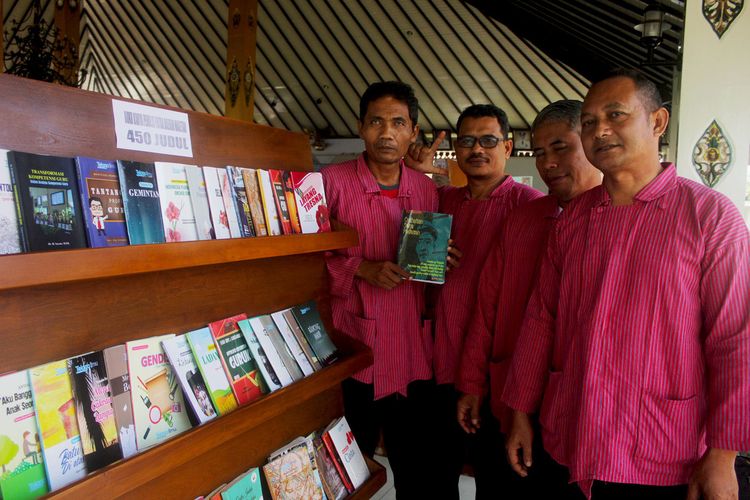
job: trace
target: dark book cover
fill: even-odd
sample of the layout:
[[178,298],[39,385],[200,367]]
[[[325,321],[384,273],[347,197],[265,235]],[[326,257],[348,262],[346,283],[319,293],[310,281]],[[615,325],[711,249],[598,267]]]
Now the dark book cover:
[[124,209],[129,240],[132,245],[140,244],[161,243],[165,242],[164,230],[162,220],[159,193],[157,185],[155,167],[153,163],[148,163],[118,160],[117,164]]
[[411,274],[411,280],[430,283],[441,284],[445,282],[446,261],[452,221],[452,215],[439,213],[409,210],[403,212],[397,264]]
[[86,239],[81,210],[79,191],[76,179],[76,165],[72,158],[45,156],[19,152],[9,152],[8,157],[14,192],[17,201],[19,232],[24,251],[39,251],[86,248]]
[[112,161],[83,157],[77,157],[76,161],[84,222],[86,226],[89,246],[93,248],[100,247],[129,245],[122,198],[116,163]]
[[297,209],[297,203],[294,191],[294,184],[290,171],[282,171],[282,183],[289,213],[290,220],[293,232],[296,234],[301,234],[302,232],[300,221]]
[[241,168],[232,166],[226,167],[232,192],[235,199],[240,227],[244,237],[253,237],[256,235],[246,191]]
[[70,375],[82,447],[87,471],[92,472],[108,465],[122,458],[122,451],[119,444],[111,392],[108,380],[103,351],[98,351],[67,359],[68,371]]
[[335,361],[338,357],[338,351],[328,335],[321,319],[315,301],[309,301],[307,303],[293,307],[292,312],[305,337],[308,341],[318,360],[324,365],[329,365]]
[[271,181],[276,208],[278,212],[283,234],[293,234],[293,231],[290,217],[290,213],[284,188],[282,176],[282,171],[270,169],[268,171]]

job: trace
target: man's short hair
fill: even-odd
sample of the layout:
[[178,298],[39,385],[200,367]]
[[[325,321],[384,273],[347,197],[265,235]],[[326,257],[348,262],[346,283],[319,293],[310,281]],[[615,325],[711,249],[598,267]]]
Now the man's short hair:
[[617,68],[608,72],[602,77],[592,82],[592,87],[597,84],[609,79],[618,78],[628,78],[633,82],[639,94],[641,95],[643,103],[649,112],[654,112],[663,106],[662,96],[656,84],[642,72],[636,69],[628,68]]
[[491,104],[475,104],[464,109],[461,113],[457,121],[456,128],[456,132],[460,131],[460,127],[465,118],[477,118],[492,117],[496,118],[500,126],[502,132],[503,140],[507,140],[509,131],[509,126],[507,114],[500,108]]
[[580,131],[580,118],[582,106],[582,102],[578,100],[559,100],[548,105],[541,110],[533,122],[532,127],[532,134],[536,132],[537,128],[545,124],[552,123],[565,123],[572,131]]
[[410,119],[412,123],[412,128],[416,126],[418,121],[418,101],[411,86],[405,83],[397,81],[387,81],[383,82],[377,82],[370,85],[363,94],[360,100],[359,121],[363,123],[370,103],[378,99],[385,97],[391,97],[407,105]]

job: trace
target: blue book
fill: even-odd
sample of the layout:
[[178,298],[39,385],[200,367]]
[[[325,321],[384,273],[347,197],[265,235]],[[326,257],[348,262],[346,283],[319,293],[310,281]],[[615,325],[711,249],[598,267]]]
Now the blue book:
[[89,245],[91,248],[128,245],[128,237],[116,162],[77,156],[76,160],[82,207]]
[[118,160],[117,164],[126,222],[128,236],[131,245],[141,244],[164,243],[165,238],[162,220],[159,195],[154,164],[131,161],[123,161]]

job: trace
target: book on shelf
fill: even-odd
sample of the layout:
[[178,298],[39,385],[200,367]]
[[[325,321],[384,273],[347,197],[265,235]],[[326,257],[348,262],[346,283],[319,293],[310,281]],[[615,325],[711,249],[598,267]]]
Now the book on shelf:
[[41,442],[43,461],[50,490],[54,491],[85,477],[86,469],[76,415],[76,411],[70,379],[65,360],[60,360],[35,367],[29,370],[29,375],[37,421]]
[[186,170],[186,165],[176,163],[160,162],[155,162],[156,175],[160,198],[161,213],[166,242],[194,241],[198,240],[198,232],[188,185]]
[[307,234],[311,234],[331,231],[330,216],[326,201],[322,175],[320,172],[291,172],[291,177],[294,188],[295,197],[302,233]]
[[244,313],[213,322],[208,325],[217,348],[220,359],[235,396],[239,405],[246,404],[260,397],[263,393],[262,382],[260,373],[246,341],[237,323],[248,318]]
[[129,240],[131,245],[142,244],[165,243],[164,229],[161,215],[160,194],[158,189],[154,164],[134,161],[123,161],[117,160],[118,172]]
[[310,346],[310,345],[295,317],[291,308],[282,311],[282,314],[299,345],[314,370],[318,370],[323,367],[316,355]]
[[189,403],[194,419],[200,424],[210,421],[216,417],[216,412],[212,403],[204,380],[197,366],[185,334],[170,337],[162,341],[162,347],[177,378],[184,395],[185,400]]
[[266,224],[258,181],[258,177],[255,169],[241,168],[249,207],[256,236],[266,236],[269,234]]
[[67,359],[67,365],[71,382],[76,409],[76,413],[87,472],[92,472],[123,458],[122,450],[119,444],[111,393],[105,363],[103,351],[97,351]]
[[271,496],[275,500],[288,500],[304,498],[317,500],[323,498],[323,492],[315,480],[313,464],[310,457],[306,443],[301,443],[270,460],[263,468]]
[[304,352],[287,321],[283,310],[270,314],[285,343],[288,350],[301,371],[303,376],[311,375],[314,371],[313,367]]
[[289,371],[286,367],[278,353],[267,328],[267,321],[262,321],[262,316],[248,319],[257,339],[280,382],[283,387],[290,385],[294,380]]
[[20,253],[22,249],[19,233],[18,218],[15,199],[8,160],[8,150],[0,149],[0,255]]
[[112,161],[85,157],[76,157],[76,162],[83,217],[87,232],[88,246],[92,248],[119,246],[124,246],[129,244],[124,210],[116,162]]
[[124,459],[136,454],[137,450],[132,407],[130,374],[128,370],[127,351],[125,344],[121,344],[104,349],[103,352],[112,399],[114,414],[118,435],[118,439]]
[[230,482],[221,492],[221,496],[222,500],[262,500],[264,497],[262,489],[261,475],[259,467],[253,467]]
[[223,202],[227,216],[230,233],[232,238],[240,238],[245,236],[240,226],[239,214],[234,192],[231,186],[228,173],[225,168],[218,168],[217,173],[219,184],[221,188]]
[[238,324],[251,352],[252,356],[256,363],[261,373],[266,386],[270,393],[283,387],[270,362],[253,329],[248,320],[241,320]]
[[279,216],[279,220],[281,225],[282,233],[286,235],[293,233],[289,210],[282,177],[282,170],[269,169],[268,172],[273,190],[274,201],[277,212]]
[[185,170],[190,198],[196,223],[196,227],[197,235],[199,240],[210,240],[216,238],[211,218],[207,189],[203,174],[203,171],[200,167],[192,165],[186,165]]
[[258,183],[262,206],[267,229],[269,235],[283,235],[280,217],[275,204],[274,188],[268,171],[261,169],[257,169],[257,173]]
[[348,495],[348,491],[331,457],[321,436],[316,436],[313,441],[313,445],[316,459],[324,491],[329,500],[340,500]]
[[252,237],[256,235],[246,191],[245,189],[242,168],[234,166],[227,166],[226,168],[230,185],[237,209],[239,223],[241,231],[244,237]]
[[219,168],[204,166],[206,167],[202,167],[207,194],[210,210],[210,214],[216,240],[217,239],[228,239],[232,237],[229,225],[229,221],[224,203],[221,185],[218,174]]
[[343,465],[346,475],[351,482],[351,486],[355,489],[362,485],[369,477],[370,473],[363,455],[357,443],[345,417],[338,418],[324,433],[324,440],[329,436],[335,452]]
[[290,375],[294,381],[302,379],[304,375],[285,341],[283,336],[279,330],[270,314],[260,316],[260,320],[276,352]]
[[321,364],[327,366],[334,362],[339,356],[337,349],[329,337],[321,319],[315,301],[310,301],[306,303],[292,307],[292,312],[304,335]]
[[218,351],[208,326],[186,333],[193,356],[206,384],[210,397],[219,416],[226,414],[236,409],[238,405],[220,359]]
[[136,443],[139,452],[165,441],[191,428],[182,392],[160,343],[173,335],[163,335],[127,342],[126,346],[128,355],[128,367],[132,383],[131,396],[136,435]]
[[400,237],[399,242],[397,264],[411,274],[411,280],[438,284],[443,284],[445,280],[446,265],[448,249],[448,242],[451,231],[452,215],[432,212],[410,210],[403,211]]
[[71,158],[47,156],[11,151],[8,155],[11,178],[13,184],[21,244],[24,251],[41,251],[86,248],[86,239],[81,208],[80,196],[77,182],[75,161]]
[[281,171],[281,177],[288,210],[293,233],[298,234],[302,233],[294,190],[294,187],[290,170]]
[[48,492],[47,484],[41,451],[40,436],[36,421],[28,370],[0,375],[0,447],[0,462],[3,468],[0,477],[0,498],[29,500],[37,498]]

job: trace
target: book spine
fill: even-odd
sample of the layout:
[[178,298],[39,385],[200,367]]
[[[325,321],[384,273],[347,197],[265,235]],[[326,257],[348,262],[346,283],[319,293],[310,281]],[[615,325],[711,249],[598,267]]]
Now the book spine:
[[336,450],[329,432],[325,432],[322,436],[323,441],[334,465],[340,476],[348,492],[353,493],[354,489],[353,485],[349,478],[341,460]]
[[29,246],[28,237],[26,233],[26,225],[24,221],[20,188],[18,182],[16,168],[16,162],[13,154],[11,152],[8,156],[10,176],[13,192],[15,199],[15,204],[17,216],[17,226],[22,252],[29,252]]
[[226,169],[231,192],[232,194],[241,232],[243,237],[254,237],[255,234],[251,218],[248,218],[248,215],[245,209],[246,203],[244,199],[244,185],[239,186],[234,177],[235,173],[233,167],[227,167]]

